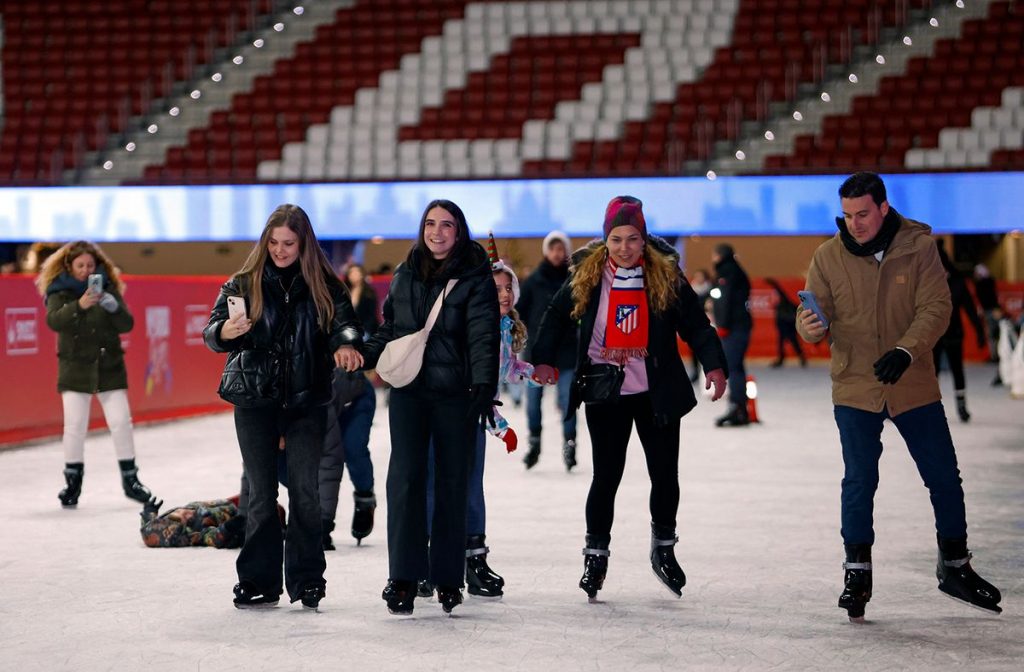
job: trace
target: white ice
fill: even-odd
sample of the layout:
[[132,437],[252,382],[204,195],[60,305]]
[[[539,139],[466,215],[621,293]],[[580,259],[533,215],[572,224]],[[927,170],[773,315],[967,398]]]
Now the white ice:
[[[500,442],[490,438],[486,480],[490,564],[507,579],[505,598],[497,603],[470,598],[448,619],[435,601],[417,600],[413,618],[389,616],[379,594],[387,577],[385,476],[389,451],[386,408],[381,405],[371,438],[379,499],[376,528],[361,548],[346,534],[351,512],[350,483],[343,482],[337,551],[328,553],[328,593],[318,614],[287,604],[260,613],[232,608],[235,550],[145,548],[138,532],[138,506],[122,496],[111,441],[105,432],[89,437],[84,491],[77,510],[62,510],[55,496],[62,485],[59,441],[0,453],[0,671],[364,670],[507,669],[542,670],[780,669],[863,670],[927,669],[1020,670],[1024,654],[1024,621],[1019,604],[1024,553],[1024,404],[989,386],[991,367],[968,367],[971,424],[957,422],[951,402],[947,407],[963,473],[975,569],[1003,590],[1005,613],[996,618],[946,598],[936,590],[934,526],[928,496],[896,431],[887,425],[876,506],[875,587],[866,625],[853,625],[835,604],[842,582],[842,547],[838,529],[841,461],[825,366],[789,367],[779,370],[757,368],[762,425],[715,430],[712,419],[726,409],[705,399],[683,422],[678,556],[689,580],[679,600],[657,582],[648,566],[648,478],[635,434],[618,500],[608,578],[596,605],[576,586],[581,574],[585,500],[590,474],[589,440],[581,419],[580,467],[568,475],[561,463],[559,421],[547,394],[543,453],[539,465],[527,473],[518,453],[507,457]],[[141,478],[169,505],[228,496],[237,491],[240,461],[230,413],[136,429]],[[505,400],[509,418],[525,442],[525,415]],[[951,384],[944,374],[943,389],[952,398]]]

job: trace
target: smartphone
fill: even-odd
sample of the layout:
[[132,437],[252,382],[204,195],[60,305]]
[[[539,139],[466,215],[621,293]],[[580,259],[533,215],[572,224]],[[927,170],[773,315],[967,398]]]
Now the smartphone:
[[246,315],[245,301],[243,297],[239,296],[228,296],[227,299],[229,318],[233,320],[237,319]]
[[100,274],[89,274],[87,281],[87,289],[99,297],[103,292],[103,276]]
[[818,318],[826,329],[829,327],[829,321],[821,309],[817,302],[816,297],[812,291],[800,290],[797,294],[800,300],[802,308],[812,311]]

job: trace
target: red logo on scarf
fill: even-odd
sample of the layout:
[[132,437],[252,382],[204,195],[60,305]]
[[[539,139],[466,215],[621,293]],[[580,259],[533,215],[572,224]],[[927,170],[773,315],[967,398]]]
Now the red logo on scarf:
[[643,262],[629,269],[619,267],[609,260],[613,273],[613,282],[609,294],[607,324],[615,328],[606,328],[605,341],[602,356],[606,359],[624,364],[630,357],[642,358],[647,356],[648,336],[648,308],[643,273]]

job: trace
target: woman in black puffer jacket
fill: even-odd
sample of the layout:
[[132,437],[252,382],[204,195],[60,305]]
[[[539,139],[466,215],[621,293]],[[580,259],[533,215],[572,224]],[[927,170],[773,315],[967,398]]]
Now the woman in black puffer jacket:
[[[363,361],[355,347],[361,344],[361,329],[346,291],[318,244],[306,213],[296,205],[281,205],[271,215],[259,240],[240,271],[223,285],[204,333],[205,343],[216,352],[230,352],[218,394],[235,406],[235,425],[250,490],[245,542],[237,561],[239,582],[234,588],[236,607],[275,606],[281,592],[281,566],[285,555],[285,585],[292,602],[301,600],[305,607],[315,609],[325,593],[325,561],[321,538],[321,520],[318,489],[318,471],[326,427],[326,406],[331,400],[334,366],[355,371]],[[281,436],[284,440],[289,480],[289,522],[282,554],[280,519],[277,514],[277,458]],[[244,297],[247,314],[229,317],[228,297]]]
[[[485,250],[471,239],[462,209],[450,201],[434,200],[427,206],[420,224],[417,242],[404,262],[395,271],[383,308],[384,322],[364,346],[365,368],[373,368],[388,342],[423,328],[433,303],[451,280],[458,281],[444,297],[443,307],[427,341],[421,371],[410,385],[392,390],[389,411],[392,450],[387,480],[389,567],[390,578],[382,596],[393,614],[411,614],[418,580],[427,579],[438,587],[438,597],[446,613],[461,602],[465,557],[467,485],[476,443],[476,424],[491,414],[497,387],[499,355],[499,301]],[[428,451],[432,441],[435,455],[435,508],[428,548],[427,521],[425,517]]]

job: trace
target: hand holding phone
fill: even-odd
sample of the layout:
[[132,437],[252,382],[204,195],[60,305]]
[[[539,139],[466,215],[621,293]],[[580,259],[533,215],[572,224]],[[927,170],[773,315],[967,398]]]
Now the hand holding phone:
[[245,301],[243,297],[237,296],[228,296],[227,299],[228,311],[229,319],[236,321],[240,318],[244,318],[246,315]]
[[247,333],[251,327],[251,321],[246,317],[245,301],[243,297],[237,296],[228,296],[227,300],[229,319],[224,321],[220,329],[220,337],[224,340],[232,340]]
[[819,320],[824,328],[828,329],[829,325],[829,321],[820,307],[817,302],[816,297],[812,291],[802,290],[797,293],[801,303],[801,307],[805,310],[812,311]]

